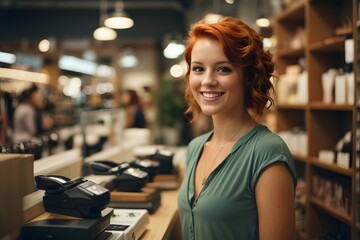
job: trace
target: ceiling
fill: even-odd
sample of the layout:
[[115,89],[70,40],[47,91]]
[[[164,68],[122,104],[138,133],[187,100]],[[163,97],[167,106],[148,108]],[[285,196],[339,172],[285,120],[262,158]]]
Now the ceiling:
[[[0,7],[0,42],[29,41],[36,41],[45,38],[54,38],[58,40],[71,39],[92,39],[92,33],[99,26],[100,8],[100,1],[104,4],[105,0],[1,0]],[[226,4],[224,0],[124,0],[124,10],[133,18],[135,23],[134,27],[124,30],[118,30],[118,35],[117,42],[153,42],[157,43],[163,41],[164,37],[173,33],[179,33],[183,36],[185,34],[190,23],[198,20],[210,11],[217,11],[224,15],[228,15],[237,16],[246,19],[251,23],[256,18],[259,13],[259,0],[236,0],[233,5]],[[108,13],[111,13],[117,0],[107,0],[105,3],[108,7]]]

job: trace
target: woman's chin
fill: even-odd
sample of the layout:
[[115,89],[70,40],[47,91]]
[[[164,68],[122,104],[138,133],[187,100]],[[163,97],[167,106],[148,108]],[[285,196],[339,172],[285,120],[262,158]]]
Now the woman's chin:
[[219,109],[216,109],[207,107],[203,107],[202,109],[201,107],[202,113],[203,111],[203,114],[210,116],[218,114],[220,112]]

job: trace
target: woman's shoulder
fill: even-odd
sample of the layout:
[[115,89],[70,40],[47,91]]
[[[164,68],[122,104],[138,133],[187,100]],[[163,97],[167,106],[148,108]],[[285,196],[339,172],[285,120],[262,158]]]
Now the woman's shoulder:
[[[297,178],[294,162],[291,153],[284,140],[280,136],[275,133],[271,131],[265,126],[262,126],[257,132],[253,140],[253,145],[252,149],[254,150],[253,161],[252,160],[254,177],[253,180],[256,180],[260,173],[270,165],[276,163],[284,163],[288,168],[293,178],[296,186]],[[253,187],[256,181],[252,181]]]
[[261,146],[265,148],[269,148],[286,146],[286,144],[282,138],[277,134],[268,129],[265,125],[258,125],[258,131],[256,132],[256,136],[255,140],[257,144],[257,145]]
[[263,158],[267,159],[278,156],[277,157],[281,156],[287,158],[291,158],[291,154],[288,147],[285,142],[280,136],[273,132],[269,130],[266,126],[262,125],[258,125],[254,135],[250,138],[248,146],[252,146],[250,148],[259,160]]

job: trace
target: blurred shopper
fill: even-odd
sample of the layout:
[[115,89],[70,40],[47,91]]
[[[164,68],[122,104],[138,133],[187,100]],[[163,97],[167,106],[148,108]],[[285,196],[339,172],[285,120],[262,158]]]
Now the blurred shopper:
[[125,108],[125,128],[146,128],[146,120],[143,108],[142,107],[140,99],[136,91],[134,90],[125,90],[122,97],[123,105]]
[[44,105],[44,99],[42,93],[36,85],[32,85],[32,86],[24,90],[19,97],[18,104],[15,109],[14,115],[13,132],[13,143],[17,143],[27,141],[41,133],[49,129],[53,126],[53,120],[47,117],[43,117],[42,112]]

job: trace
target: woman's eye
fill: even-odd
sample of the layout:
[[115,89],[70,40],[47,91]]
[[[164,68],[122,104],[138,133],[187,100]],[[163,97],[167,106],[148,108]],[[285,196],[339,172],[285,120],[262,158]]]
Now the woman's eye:
[[204,68],[199,66],[194,66],[193,68],[192,66],[192,71],[196,72],[200,72],[204,71]]
[[216,70],[220,73],[227,73],[231,72],[231,69],[228,67],[220,67]]

